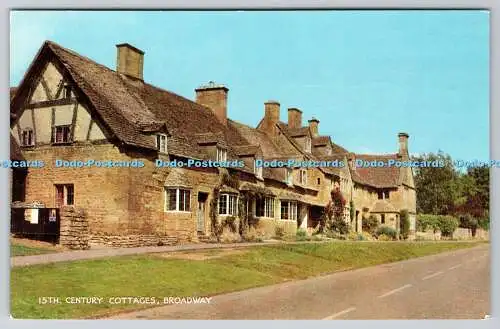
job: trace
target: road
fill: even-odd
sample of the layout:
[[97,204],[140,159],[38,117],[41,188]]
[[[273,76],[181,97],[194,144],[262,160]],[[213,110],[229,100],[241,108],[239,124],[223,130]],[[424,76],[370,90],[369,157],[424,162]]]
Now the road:
[[321,319],[326,320],[345,319],[481,319],[490,311],[490,270],[489,243],[481,246],[394,263],[338,273],[320,277],[246,290],[212,297],[211,304],[182,304],[164,306],[128,313],[123,313],[110,318],[117,319]]

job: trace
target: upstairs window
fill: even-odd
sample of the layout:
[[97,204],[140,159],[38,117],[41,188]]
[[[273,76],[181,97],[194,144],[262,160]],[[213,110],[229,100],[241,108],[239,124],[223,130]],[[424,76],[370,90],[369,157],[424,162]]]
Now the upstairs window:
[[217,161],[222,162],[228,161],[227,160],[227,150],[217,147]]
[[190,212],[190,190],[186,189],[174,188],[166,188],[165,192],[166,196],[165,199],[166,203],[165,206],[165,211],[177,211]]
[[26,128],[28,129],[24,129],[21,134],[21,142],[22,146],[32,146],[34,145],[34,141],[33,130],[30,128]]
[[71,98],[72,93],[72,89],[70,85],[68,84],[64,84],[63,89],[63,98],[67,98],[65,99]]
[[304,146],[305,152],[311,153],[311,139],[308,137],[306,137],[304,142]]
[[301,169],[300,172],[300,182],[302,185],[306,185],[307,183],[307,170],[305,169]]
[[263,177],[263,168],[262,166],[258,167],[257,168],[256,163],[254,160],[254,172],[257,178],[258,178],[262,179]]
[[389,199],[389,191],[388,190],[384,190],[384,199]]
[[287,168],[286,171],[286,183],[289,185],[291,185],[293,181],[293,173],[292,169]]
[[73,205],[74,203],[74,185],[72,184],[57,184],[55,185],[56,191],[56,207],[60,207],[66,205]]
[[163,134],[159,134],[158,133],[156,142],[157,150],[162,153],[167,153],[167,136]]
[[63,143],[67,143],[71,142],[71,135],[70,133],[71,129],[70,125],[63,125],[59,126],[55,126],[53,129],[53,136],[52,134],[53,142],[54,144]]

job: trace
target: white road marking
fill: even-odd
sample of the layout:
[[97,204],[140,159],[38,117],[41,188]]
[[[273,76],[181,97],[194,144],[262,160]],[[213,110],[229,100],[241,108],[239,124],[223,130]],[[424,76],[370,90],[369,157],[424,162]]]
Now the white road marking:
[[410,287],[412,286],[411,284],[407,284],[403,286],[396,289],[390,291],[382,295],[378,296],[378,298],[383,298],[393,294]]
[[441,271],[437,271],[439,272],[436,272],[427,276],[426,275],[423,279],[422,277],[422,280],[426,280],[442,274],[444,273]]
[[453,266],[448,269],[449,270],[453,270],[462,266],[462,264],[458,264],[458,265]]
[[348,313],[353,311],[357,308],[353,307],[351,307],[344,310],[327,317],[322,320],[331,320]]

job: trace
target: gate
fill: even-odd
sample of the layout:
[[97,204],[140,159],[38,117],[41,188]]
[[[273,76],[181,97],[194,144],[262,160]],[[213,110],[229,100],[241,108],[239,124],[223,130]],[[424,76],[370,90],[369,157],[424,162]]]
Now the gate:
[[18,237],[50,242],[56,244],[59,242],[60,230],[60,223],[59,208],[11,208],[11,233]]

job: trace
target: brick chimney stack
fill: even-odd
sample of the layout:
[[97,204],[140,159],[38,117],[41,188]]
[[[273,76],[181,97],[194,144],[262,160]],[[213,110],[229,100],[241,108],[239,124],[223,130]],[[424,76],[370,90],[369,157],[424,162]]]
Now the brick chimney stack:
[[313,118],[308,121],[309,123],[309,127],[313,137],[317,137],[319,134],[318,129],[319,131],[319,120],[313,117]]
[[209,107],[213,112],[217,118],[222,124],[227,125],[227,110],[228,88],[221,84],[215,84],[212,80],[208,84],[200,86],[199,88],[195,89],[196,95],[196,102],[202,105]]
[[144,51],[141,50],[127,43],[117,44],[117,57],[116,70],[117,72],[128,76],[137,79],[143,80]]
[[277,129],[276,125],[280,119],[280,103],[274,100],[270,100],[264,103],[265,111],[264,117],[262,125],[262,130],[272,136],[277,133]]
[[288,111],[288,126],[291,128],[298,128],[302,127],[302,111],[297,108],[289,108]]
[[402,156],[408,156],[408,142],[409,136],[408,134],[404,132],[400,132],[398,135],[399,145],[399,155]]

